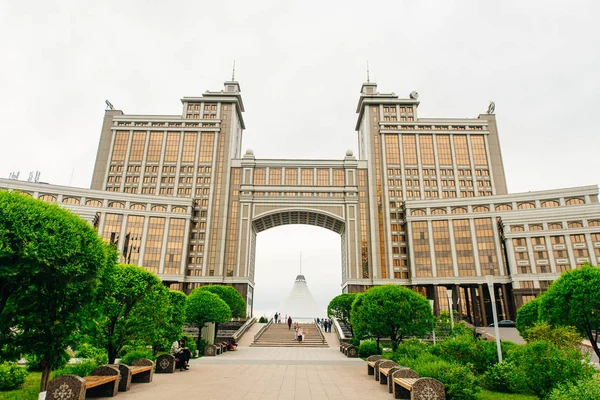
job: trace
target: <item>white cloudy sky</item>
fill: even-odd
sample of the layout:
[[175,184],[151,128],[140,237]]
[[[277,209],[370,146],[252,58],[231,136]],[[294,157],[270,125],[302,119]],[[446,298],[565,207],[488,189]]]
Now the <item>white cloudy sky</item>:
[[[258,158],[316,158],[341,159],[348,148],[356,151],[355,109],[367,59],[380,91],[404,95],[415,89],[421,94],[420,117],[475,117],[486,110],[488,102],[494,99],[509,189],[514,192],[599,183],[596,156],[600,143],[597,118],[600,87],[600,4],[596,1],[405,1],[142,1],[6,1],[0,1],[0,177],[7,177],[11,171],[41,171],[43,182],[89,187],[106,98],[126,113],[153,114],[180,114],[180,98],[222,88],[222,82],[230,77],[234,58],[246,108],[244,148],[252,148]],[[339,291],[340,273],[339,236],[319,228],[290,226],[273,229],[259,234],[257,268],[256,308],[267,312],[275,309],[292,285],[297,269],[300,250],[304,255],[304,271],[314,295],[323,306]]]

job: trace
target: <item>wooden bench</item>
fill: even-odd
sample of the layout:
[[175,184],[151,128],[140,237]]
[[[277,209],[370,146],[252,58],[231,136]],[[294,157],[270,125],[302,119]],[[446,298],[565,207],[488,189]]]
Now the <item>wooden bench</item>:
[[401,366],[397,365],[392,367],[382,369],[380,367],[380,375],[384,372],[384,376],[380,376],[380,384],[383,379],[387,382],[388,386],[388,392],[393,394],[393,378],[420,378],[420,375],[416,372],[408,368]]
[[49,382],[47,389],[46,399],[51,400],[78,399],[79,400],[88,397],[113,397],[117,395],[120,373],[118,368],[107,366],[103,366],[94,370],[91,375],[83,378],[73,375],[64,375],[56,378]]
[[393,377],[393,384],[394,388],[393,391],[395,399],[419,399],[426,398],[432,400],[445,400],[445,389],[442,383],[432,378],[407,378]]
[[372,355],[367,358],[368,374],[369,375],[374,375],[375,373],[375,362],[382,359],[382,356],[376,355]]
[[389,360],[380,363],[378,367],[379,377],[378,381],[379,379],[380,384],[388,384],[388,379],[390,371],[390,370],[395,371],[391,369],[400,367],[398,364],[393,361]]
[[140,359],[134,361],[131,366],[120,364],[112,365],[119,369],[121,378],[120,379],[118,390],[121,392],[125,392],[130,390],[131,383],[149,383],[153,381],[154,367],[154,362],[147,359]]

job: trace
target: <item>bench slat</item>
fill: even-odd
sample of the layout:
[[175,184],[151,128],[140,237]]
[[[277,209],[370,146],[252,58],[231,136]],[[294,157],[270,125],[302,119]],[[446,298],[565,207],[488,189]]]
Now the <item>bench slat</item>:
[[381,373],[386,376],[387,376],[390,369],[394,367],[390,367],[388,368],[381,368],[379,369],[380,373]]
[[87,376],[83,378],[85,382],[86,389],[92,388],[112,381],[116,381],[118,377],[117,375],[112,375],[114,376]]
[[371,361],[369,361],[368,364],[369,366],[374,367],[375,366],[375,362]]
[[130,367],[132,375],[147,371],[152,370],[153,366],[134,366]]
[[411,390],[413,385],[419,378],[394,378],[393,381],[404,387],[409,390]]

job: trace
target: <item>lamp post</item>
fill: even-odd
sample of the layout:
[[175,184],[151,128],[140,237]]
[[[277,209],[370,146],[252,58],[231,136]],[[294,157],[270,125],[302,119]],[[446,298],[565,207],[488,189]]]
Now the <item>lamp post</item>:
[[429,300],[434,318],[433,323],[433,331],[432,329],[433,342],[434,346],[436,343],[436,335],[435,330],[436,326],[435,315],[434,304],[434,300]]
[[452,296],[453,294],[452,289],[448,289],[446,290],[447,294],[449,307],[450,311],[451,323],[451,327],[452,331],[454,330],[454,326],[453,307]]
[[490,294],[492,309],[494,324],[494,328],[497,348],[498,358],[499,362],[502,363],[502,355],[501,346],[498,323],[494,286],[494,276],[490,275],[486,275],[486,280],[488,288]]

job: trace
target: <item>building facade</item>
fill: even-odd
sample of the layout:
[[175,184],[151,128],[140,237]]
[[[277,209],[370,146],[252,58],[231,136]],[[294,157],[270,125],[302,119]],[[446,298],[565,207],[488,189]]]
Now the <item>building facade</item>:
[[203,96],[182,98],[182,115],[129,115],[117,110],[106,110],[90,189],[80,189],[0,179],[0,188],[20,191],[43,200],[59,203],[92,222],[104,239],[113,242],[121,252],[121,261],[140,265],[157,274],[168,286],[188,291],[198,286],[218,283],[234,286],[247,300],[250,313],[253,305],[256,234],[272,227],[288,224],[311,224],[339,233],[342,258],[342,287],[345,292],[361,292],[371,286],[392,283],[408,286],[432,299],[437,312],[452,306],[464,317],[478,324],[487,324],[491,314],[490,294],[485,284],[487,275],[493,276],[499,316],[513,319],[517,307],[543,291],[562,272],[587,262],[596,265],[600,259],[600,209],[597,186],[512,194],[508,194],[495,117],[491,112],[472,119],[418,119],[418,97],[414,92],[407,100],[392,94],[380,94],[375,83],[363,83],[357,109],[358,155],[349,150],[342,160],[258,160],[250,149],[241,155],[244,107],[238,82],[228,81],[221,92],[206,92]]

